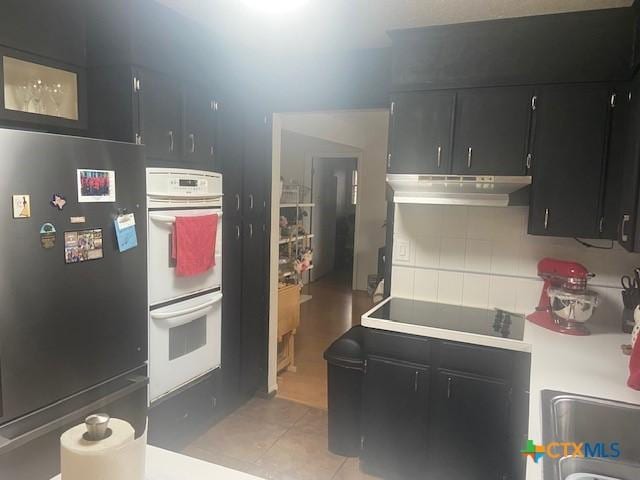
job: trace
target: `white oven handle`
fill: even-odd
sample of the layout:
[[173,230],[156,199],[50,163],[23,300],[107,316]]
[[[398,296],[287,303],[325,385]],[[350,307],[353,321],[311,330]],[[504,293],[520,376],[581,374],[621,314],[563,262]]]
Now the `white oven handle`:
[[[152,220],[156,222],[165,223],[175,223],[177,217],[173,216],[162,215],[150,213],[149,216],[150,220]],[[222,216],[222,212],[216,212],[215,214],[219,216],[219,217]]]
[[217,293],[214,298],[202,304],[192,307],[177,311],[160,313],[151,311],[150,315],[153,320],[160,320],[170,328],[173,328],[188,323],[205,314],[217,303],[221,301],[223,296],[222,293]]

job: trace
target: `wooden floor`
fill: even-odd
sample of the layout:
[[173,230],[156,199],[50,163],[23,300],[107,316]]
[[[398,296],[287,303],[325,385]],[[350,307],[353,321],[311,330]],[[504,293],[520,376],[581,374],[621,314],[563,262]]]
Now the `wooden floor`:
[[323,352],[337,338],[353,326],[360,323],[360,316],[373,306],[371,299],[365,292],[355,292],[351,290],[351,278],[348,272],[335,272],[306,287],[303,292],[313,295],[313,299],[302,304],[300,326],[297,332],[295,353],[297,372],[283,371],[278,377],[278,397],[313,407],[327,410],[327,382],[326,363],[323,357]]

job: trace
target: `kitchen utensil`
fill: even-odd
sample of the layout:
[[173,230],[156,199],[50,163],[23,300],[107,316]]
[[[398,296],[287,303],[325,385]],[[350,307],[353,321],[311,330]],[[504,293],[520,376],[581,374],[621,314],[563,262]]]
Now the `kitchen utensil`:
[[635,282],[636,288],[639,288],[640,286],[640,268],[635,268],[634,271]]
[[545,280],[538,306],[535,311],[526,318],[536,324],[557,332],[572,335],[590,335],[589,330],[583,325],[593,314],[598,304],[598,295],[594,292],[587,289],[587,280],[594,277],[582,264],[573,262],[549,258],[543,258],[538,264],[538,275]]
[[621,278],[621,284],[623,289],[626,290],[631,290],[638,289],[638,284],[636,278],[628,275],[623,275]]

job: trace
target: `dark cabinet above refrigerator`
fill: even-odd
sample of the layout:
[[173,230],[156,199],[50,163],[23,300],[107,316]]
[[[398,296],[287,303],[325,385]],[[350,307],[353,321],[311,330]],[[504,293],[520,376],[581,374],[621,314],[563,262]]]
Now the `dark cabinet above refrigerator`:
[[0,47],[0,121],[10,126],[23,126],[46,131],[54,129],[85,129],[87,124],[86,73],[84,68],[11,49]]

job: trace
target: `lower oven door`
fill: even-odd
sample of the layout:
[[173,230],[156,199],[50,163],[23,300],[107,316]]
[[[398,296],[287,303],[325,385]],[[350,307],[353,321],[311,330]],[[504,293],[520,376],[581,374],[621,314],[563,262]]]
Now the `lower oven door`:
[[[155,305],[197,293],[208,291],[221,286],[222,276],[222,213],[220,208],[202,209],[149,211],[148,233],[149,305]],[[175,262],[171,254],[172,235],[176,215],[181,217],[210,215],[217,214],[218,220],[215,249],[215,266],[206,272],[198,275],[182,277],[176,275]]]
[[221,360],[221,308],[222,292],[214,292],[155,309],[150,310],[149,339],[150,401],[152,402],[173,391],[185,384],[220,366]]

